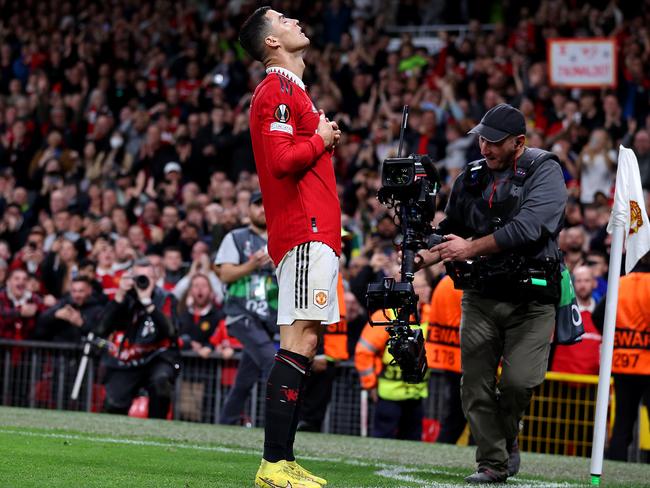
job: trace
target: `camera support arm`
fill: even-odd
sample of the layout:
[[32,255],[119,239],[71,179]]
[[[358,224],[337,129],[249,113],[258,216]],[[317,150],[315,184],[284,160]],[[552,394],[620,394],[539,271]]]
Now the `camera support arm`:
[[[367,295],[368,311],[382,309],[387,320],[382,322],[370,321],[371,326],[385,326],[389,334],[388,349],[401,370],[403,380],[408,383],[421,383],[424,379],[427,367],[423,330],[419,327],[411,329],[411,325],[421,325],[418,310],[418,297],[413,288],[413,282],[416,269],[415,258],[419,250],[430,248],[430,236],[434,233],[430,223],[434,218],[436,207],[436,195],[440,186],[440,179],[434,164],[427,155],[412,155],[406,158],[401,156],[408,112],[408,107],[404,106],[400,137],[400,147],[397,157],[385,160],[382,165],[382,186],[378,193],[379,201],[389,208],[394,208],[396,212],[395,216],[403,237],[401,242],[402,260],[400,281],[387,277],[380,283],[369,283]],[[392,318],[386,311],[393,310]]]

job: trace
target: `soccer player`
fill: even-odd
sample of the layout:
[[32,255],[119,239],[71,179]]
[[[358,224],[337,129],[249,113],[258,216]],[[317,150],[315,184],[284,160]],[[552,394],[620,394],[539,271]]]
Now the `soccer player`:
[[325,480],[310,473],[296,463],[292,449],[298,422],[301,388],[315,353],[321,325],[339,322],[337,291],[338,262],[341,246],[341,217],[331,153],[340,137],[338,126],[315,108],[307,93],[301,78],[305,67],[303,56],[310,43],[297,22],[266,6],[255,11],[244,23],[240,32],[240,43],[252,57],[265,65],[267,76],[258,86],[251,100],[250,129],[268,227],[268,252],[275,264],[279,289],[278,314],[281,342],[267,382],[264,455],[255,480],[256,486],[269,487],[318,488],[326,484]]

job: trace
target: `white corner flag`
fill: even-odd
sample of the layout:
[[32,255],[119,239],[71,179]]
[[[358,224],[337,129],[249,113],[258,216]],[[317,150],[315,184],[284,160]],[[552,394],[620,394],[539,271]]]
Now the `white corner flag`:
[[626,251],[625,270],[627,275],[641,258],[650,250],[650,224],[646,210],[637,158],[632,150],[621,145],[619,149],[618,165],[613,209],[607,229],[612,234],[615,223],[624,224],[625,228],[625,247]]
[[611,376],[611,372],[621,263],[624,239],[626,248],[625,270],[628,274],[636,264],[650,249],[650,223],[647,215],[637,159],[632,150],[620,146],[613,208],[607,230],[612,236],[605,311],[601,349],[600,367],[590,469],[591,475],[591,484],[595,486],[599,485],[602,472]]

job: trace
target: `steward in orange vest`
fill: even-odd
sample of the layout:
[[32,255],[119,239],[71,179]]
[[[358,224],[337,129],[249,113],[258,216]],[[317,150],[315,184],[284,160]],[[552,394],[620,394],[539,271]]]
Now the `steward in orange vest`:
[[435,288],[431,299],[426,347],[428,365],[430,369],[442,370],[461,373],[460,334],[461,303],[462,291],[454,288],[453,282],[449,276],[444,276]]
[[449,401],[440,419],[441,427],[437,442],[455,444],[464,430],[466,423],[462,408],[460,392],[461,376],[460,329],[462,291],[454,288],[453,282],[449,276],[444,276],[434,289],[431,300],[426,348],[429,368],[442,371],[450,393]]
[[[628,446],[633,441],[633,431],[638,415],[640,401],[650,405],[650,253],[647,253],[629,274],[620,278],[612,367],[616,399],[615,420],[608,453],[608,459],[627,461]],[[604,318],[605,300],[601,300],[593,314],[594,323],[602,330]]]

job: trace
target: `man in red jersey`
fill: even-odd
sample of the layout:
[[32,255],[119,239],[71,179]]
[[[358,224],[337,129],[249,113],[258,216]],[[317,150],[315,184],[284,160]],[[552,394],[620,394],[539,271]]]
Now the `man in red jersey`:
[[295,19],[290,19],[268,7],[261,7],[244,22],[240,32],[240,43],[251,56],[265,65],[267,76],[256,89],[251,101],[250,130],[268,226],[268,252],[275,264],[279,287],[278,308],[281,343],[267,382],[264,454],[255,482],[259,487],[282,486],[317,488],[326,484],[325,480],[310,473],[295,462],[293,446],[298,419],[302,385],[315,353],[322,324],[339,322],[337,293],[338,259],[341,248],[340,231],[341,227],[340,208],[330,153],[340,138],[337,124],[326,119],[322,111],[317,111],[306,92],[301,78],[305,67],[303,56],[310,42]]

